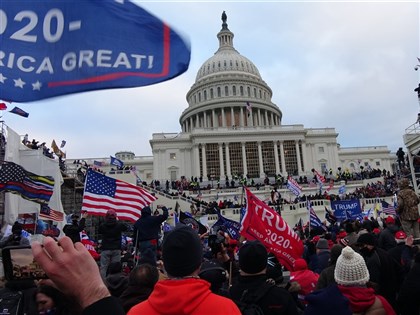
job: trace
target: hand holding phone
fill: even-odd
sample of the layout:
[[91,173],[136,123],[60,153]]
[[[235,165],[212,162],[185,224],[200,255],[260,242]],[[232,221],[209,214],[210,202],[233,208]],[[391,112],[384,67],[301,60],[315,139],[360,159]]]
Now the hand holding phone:
[[34,259],[32,252],[31,246],[9,246],[2,249],[2,256],[4,272],[6,280],[10,281],[15,280],[26,280],[30,279],[34,280],[41,279],[46,279],[47,275],[38,263]]

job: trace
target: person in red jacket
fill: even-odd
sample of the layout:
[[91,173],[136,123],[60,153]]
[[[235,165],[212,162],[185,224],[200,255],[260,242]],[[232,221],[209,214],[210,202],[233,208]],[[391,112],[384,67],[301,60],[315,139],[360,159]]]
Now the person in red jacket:
[[298,292],[298,297],[300,301],[304,302],[305,296],[314,291],[320,274],[318,274],[308,269],[307,263],[304,259],[300,258],[295,261],[294,266],[294,270],[290,274],[290,282],[297,282],[300,286],[301,289]]
[[202,260],[203,249],[199,236],[191,227],[184,225],[176,228],[167,234],[162,246],[163,263],[168,279],[160,281],[156,284],[148,299],[132,307],[127,315],[152,315],[156,314],[163,315],[181,314],[188,315],[241,315],[240,311],[234,302],[227,298],[212,293],[210,289],[210,283],[202,279],[199,279],[199,273]]

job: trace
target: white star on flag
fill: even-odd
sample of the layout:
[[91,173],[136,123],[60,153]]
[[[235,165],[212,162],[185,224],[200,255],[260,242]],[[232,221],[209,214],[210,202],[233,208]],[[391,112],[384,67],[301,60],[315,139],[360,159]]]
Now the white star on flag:
[[4,83],[4,81],[8,78],[4,76],[3,76],[1,72],[0,75],[0,82],[3,83]]
[[22,80],[20,77],[18,80],[14,80],[15,84],[15,87],[19,87],[23,89],[23,87],[26,83],[23,81]]
[[32,83],[33,90],[40,90],[42,85],[42,83],[38,81],[34,83]]

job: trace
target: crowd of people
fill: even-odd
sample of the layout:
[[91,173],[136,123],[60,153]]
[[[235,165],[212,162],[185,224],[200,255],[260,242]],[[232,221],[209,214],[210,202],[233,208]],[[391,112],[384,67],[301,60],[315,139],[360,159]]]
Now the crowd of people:
[[[72,222],[63,230],[67,236],[57,239],[46,237],[42,243],[32,241],[32,250],[35,258],[50,278],[36,283],[26,283],[6,282],[6,290],[21,290],[27,295],[27,314],[204,314],[245,314],[251,307],[265,314],[392,314],[404,315],[419,314],[420,302],[416,295],[420,288],[419,215],[418,210],[419,198],[408,185],[408,180],[401,180],[399,184],[397,216],[363,218],[362,222],[350,219],[332,223],[325,228],[295,226],[295,231],[300,237],[304,248],[303,255],[295,258],[292,266],[282,265],[278,255],[268,251],[266,245],[257,240],[235,239],[225,229],[213,230],[202,235],[188,225],[181,223],[169,230],[163,230],[162,225],[169,217],[168,208],[159,205],[160,211],[154,211],[149,207],[143,208],[141,218],[130,227],[118,219],[117,213],[110,209],[98,229],[102,237],[99,258],[95,259],[83,244],[80,234],[85,227],[87,215],[72,217]],[[20,231],[16,225],[10,238],[1,241],[16,245]],[[134,231],[131,246],[122,243],[122,235],[130,229]]]

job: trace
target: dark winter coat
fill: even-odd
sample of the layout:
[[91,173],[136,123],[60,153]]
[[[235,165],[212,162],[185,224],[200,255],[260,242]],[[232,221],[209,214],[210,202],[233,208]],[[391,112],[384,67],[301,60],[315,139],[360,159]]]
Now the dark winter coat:
[[161,229],[161,225],[168,217],[168,209],[165,207],[162,208],[163,214],[152,216],[150,207],[146,207],[142,209],[140,220],[139,218],[134,225],[133,233],[134,241],[133,239],[135,245],[137,242],[149,240],[158,239]]
[[81,218],[79,222],[74,223],[65,225],[63,228],[63,231],[65,234],[67,236],[74,242],[72,243],[81,242],[80,233],[80,232],[84,230],[85,226],[85,218]]
[[122,296],[121,295],[128,286],[128,279],[127,275],[121,272],[117,273],[108,275],[105,280],[105,283],[109,290],[112,296],[118,297]]
[[122,233],[128,230],[127,224],[114,220],[109,220],[104,223],[100,225],[98,231],[102,236],[101,250],[121,250],[121,241]]
[[144,286],[133,286],[129,285],[125,290],[119,297],[122,304],[125,312],[128,313],[129,310],[135,305],[146,300],[150,295],[153,290],[153,288],[149,288]]
[[399,292],[398,300],[398,304],[400,308],[401,315],[416,315],[420,314],[420,301],[419,297],[420,287],[420,261],[415,263],[407,275],[403,283]]
[[[289,292],[283,288],[275,286],[273,286],[260,301],[258,304],[266,315],[278,315],[282,314],[293,315],[298,314],[297,306],[293,298]],[[232,286],[229,291],[230,297],[233,300],[240,300],[242,295],[245,290],[249,290],[249,295],[257,291],[263,286],[266,281],[266,274],[261,275],[249,276],[239,276],[237,283]]]
[[377,246],[387,251],[397,245],[397,243],[395,239],[395,233],[398,229],[398,227],[392,224],[389,224],[384,230],[383,229],[379,235],[377,244],[379,245]]

